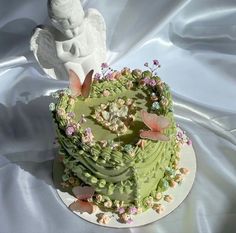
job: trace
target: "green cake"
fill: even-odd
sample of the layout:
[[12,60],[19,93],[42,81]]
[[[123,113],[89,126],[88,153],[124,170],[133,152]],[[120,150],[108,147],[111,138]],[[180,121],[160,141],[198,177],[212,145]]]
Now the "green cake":
[[[171,92],[168,85],[157,76],[156,71],[160,66],[157,60],[153,60],[152,68],[145,62],[146,70],[142,71],[137,69],[133,70],[126,68],[120,71],[114,71],[105,64],[102,64],[102,74],[95,74],[92,83],[87,76],[83,85],[74,85],[76,74],[72,73],[71,84],[69,89],[54,93],[57,100],[56,104],[50,105],[56,125],[57,139],[60,146],[60,158],[64,166],[64,173],[62,177],[64,186],[71,188],[79,186],[90,187],[95,191],[87,201],[103,209],[120,214],[136,214],[153,207],[154,203],[162,197],[161,193],[169,188],[176,180],[176,171],[179,158],[179,143],[176,139],[176,124],[173,117]],[[124,222],[128,220],[123,216]]]

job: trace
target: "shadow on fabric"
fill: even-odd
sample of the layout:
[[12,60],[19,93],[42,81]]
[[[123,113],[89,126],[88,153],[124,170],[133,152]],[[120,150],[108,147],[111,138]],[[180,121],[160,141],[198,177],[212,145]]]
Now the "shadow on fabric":
[[48,184],[53,186],[52,177],[52,166],[53,160],[57,152],[57,147],[54,143],[55,137],[55,130],[51,114],[48,108],[50,102],[52,102],[52,98],[48,96],[41,96],[29,102],[30,94],[29,92],[24,92],[19,95],[25,100],[25,102],[17,101],[15,105],[8,108],[2,104],[0,104],[0,119],[1,123],[0,128],[0,140],[2,145],[0,149],[0,154],[10,162],[15,164],[31,174],[38,179],[42,180]]
[[29,42],[32,31],[35,28],[36,24],[33,20],[25,18],[21,18],[19,19],[13,20],[9,22],[2,27],[0,29],[0,54],[1,58],[8,57],[15,55],[14,56],[21,54],[29,50]]

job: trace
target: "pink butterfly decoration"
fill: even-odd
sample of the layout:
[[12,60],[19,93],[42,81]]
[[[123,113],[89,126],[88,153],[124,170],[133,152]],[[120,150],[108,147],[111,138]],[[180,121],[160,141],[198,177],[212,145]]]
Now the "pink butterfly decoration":
[[86,201],[93,196],[95,191],[94,188],[93,188],[89,186],[85,186],[81,187],[82,186],[77,186],[72,189],[73,194],[75,195],[78,200],[77,200],[71,204],[70,204],[69,208],[73,211],[82,212],[80,213],[86,212],[90,214],[96,211],[96,206],[92,204],[93,203]]
[[169,139],[166,135],[162,134],[162,131],[170,125],[170,121],[166,118],[162,116],[157,116],[159,115],[149,113],[143,110],[141,112],[141,117],[146,126],[151,130],[145,131],[146,130],[142,130],[140,133],[140,137],[142,138],[149,139],[156,141],[158,140],[161,141],[168,141]]
[[74,71],[70,69],[69,72],[69,86],[72,92],[72,95],[75,97],[80,96],[80,95],[86,98],[89,96],[91,89],[92,80],[92,76],[94,71],[92,70],[87,74],[83,83],[83,85],[81,82],[79,77]]

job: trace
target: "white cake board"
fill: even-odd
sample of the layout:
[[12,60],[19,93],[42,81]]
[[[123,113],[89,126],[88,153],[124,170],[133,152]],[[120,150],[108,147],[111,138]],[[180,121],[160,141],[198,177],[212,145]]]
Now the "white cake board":
[[[159,203],[163,204],[165,211],[159,214],[154,210],[150,209],[147,211],[137,215],[132,215],[133,223],[129,224],[120,223],[118,220],[120,218],[114,213],[106,212],[111,218],[110,222],[106,225],[98,224],[96,214],[103,213],[102,211],[92,214],[75,212],[72,212],[81,218],[95,224],[102,226],[114,228],[124,228],[137,227],[152,223],[168,215],[174,210],[182,203],[189,193],[193,185],[196,173],[196,159],[194,150],[192,145],[186,145],[186,144],[181,147],[180,162],[179,167],[183,167],[188,168],[190,172],[184,179],[181,185],[178,185],[174,188],[170,188],[162,194],[171,195],[175,198],[170,204],[162,199]],[[58,187],[59,183],[61,182],[60,178],[63,171],[62,164],[55,160],[53,167],[53,178],[55,186]],[[62,188],[57,188],[57,192],[59,196],[63,202],[67,207],[73,202],[77,199],[66,191],[64,192],[60,190]]]

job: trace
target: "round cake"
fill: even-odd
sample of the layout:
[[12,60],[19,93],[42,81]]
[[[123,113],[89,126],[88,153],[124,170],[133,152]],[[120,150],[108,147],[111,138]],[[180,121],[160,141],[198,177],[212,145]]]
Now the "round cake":
[[[84,188],[79,196],[81,207],[86,201],[103,209],[120,213],[130,213],[131,209],[136,213],[142,212],[149,208],[153,208],[154,201],[161,198],[161,193],[169,188],[175,180],[179,155],[179,143],[176,139],[176,124],[173,117],[171,92],[167,84],[160,79],[156,72],[160,65],[155,59],[151,65],[145,63],[146,70],[142,71],[137,69],[133,70],[125,68],[120,71],[113,70],[106,64],[102,64],[102,74],[95,74],[92,82],[92,71],[87,75],[83,84],[73,71],[69,71],[70,88],[65,90],[52,94],[58,101],[50,105],[57,128],[57,139],[60,146],[60,158],[64,166],[63,185],[72,189],[74,193],[79,192]],[[82,189],[76,191],[78,187]]]

